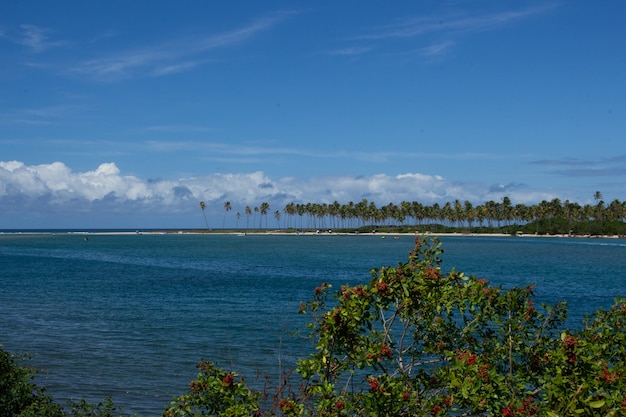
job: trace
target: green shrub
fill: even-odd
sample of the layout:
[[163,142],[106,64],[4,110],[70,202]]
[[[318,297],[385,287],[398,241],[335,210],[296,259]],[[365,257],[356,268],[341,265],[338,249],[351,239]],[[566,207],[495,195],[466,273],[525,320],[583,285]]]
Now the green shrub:
[[83,399],[78,402],[68,402],[71,412],[67,412],[58,404],[53,402],[52,397],[46,393],[44,388],[35,384],[34,379],[37,373],[34,369],[20,363],[30,358],[27,354],[19,356],[6,352],[0,344],[0,417],[118,417],[115,413],[117,409],[109,397],[94,406]]
[[416,239],[416,246],[410,253],[408,262],[372,271],[372,279],[366,284],[333,289],[328,283],[316,287],[312,301],[301,306],[301,313],[313,315],[309,327],[315,352],[298,361],[295,390],[281,390],[267,409],[261,411],[258,400],[262,395],[249,390],[240,379],[232,389],[222,381],[230,374],[211,366],[192,382],[192,392],[177,399],[165,416],[225,415],[346,416],[364,415],[380,416],[617,416],[626,414],[626,303],[619,298],[610,310],[600,310],[586,319],[579,331],[563,330],[566,313],[565,303],[537,308],[534,304],[533,286],[507,289],[489,285],[487,281],[455,271],[443,273],[439,256],[442,252],[439,241]]
[[38,387],[33,381],[36,372],[32,369],[22,365],[18,362],[28,359],[28,355],[16,356],[5,351],[0,344],[0,417],[29,417],[33,416],[50,417],[55,417],[63,415],[61,407],[53,403],[51,397],[47,395],[42,387]]

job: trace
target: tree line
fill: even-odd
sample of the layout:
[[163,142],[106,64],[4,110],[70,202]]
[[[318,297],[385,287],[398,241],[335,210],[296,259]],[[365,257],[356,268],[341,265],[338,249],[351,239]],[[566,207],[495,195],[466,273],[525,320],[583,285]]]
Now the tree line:
[[[540,234],[626,234],[626,203],[615,199],[608,204],[602,199],[602,195],[599,191],[594,194],[595,204],[584,204],[556,198],[550,201],[545,200],[535,205],[512,204],[511,199],[505,196],[501,201],[488,201],[483,204],[475,205],[468,201],[455,200],[441,205],[437,203],[426,205],[416,201],[405,201],[379,206],[374,202],[363,199],[358,202],[338,203],[288,203],[280,210],[271,211],[269,203],[265,201],[258,206],[244,206],[245,229],[271,229],[314,230],[318,229],[351,230],[381,228],[400,229],[413,226],[418,231],[441,228],[474,232],[504,231],[514,233],[518,231]],[[224,229],[227,214],[234,208],[227,200],[224,204],[225,211],[222,223]],[[241,229],[242,211],[235,211],[236,228]],[[205,203],[199,202],[204,216]],[[267,220],[271,214],[274,220]]]

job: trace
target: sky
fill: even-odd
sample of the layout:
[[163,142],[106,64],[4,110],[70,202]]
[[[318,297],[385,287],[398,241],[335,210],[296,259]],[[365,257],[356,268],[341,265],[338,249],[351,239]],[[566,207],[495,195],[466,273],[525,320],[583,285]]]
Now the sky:
[[[626,3],[619,1],[395,1],[392,5],[378,1],[161,1],[157,0],[31,1],[8,0],[0,3],[0,229],[60,228],[204,228],[200,200],[212,227],[236,226],[236,213],[269,202],[271,214],[289,203],[375,202],[378,206],[415,200],[427,205],[457,200],[480,204],[508,196],[514,204],[534,204],[555,199],[595,205],[594,192],[600,191],[605,201],[626,200]],[[232,211],[225,213],[224,202],[231,202]]]

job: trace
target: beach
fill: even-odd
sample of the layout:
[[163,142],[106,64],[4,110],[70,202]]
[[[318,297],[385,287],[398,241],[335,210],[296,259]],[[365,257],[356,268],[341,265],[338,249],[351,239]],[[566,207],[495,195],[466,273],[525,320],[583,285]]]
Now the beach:
[[[325,231],[294,231],[272,230],[225,231],[215,230],[205,231],[194,229],[165,229],[161,230],[155,230],[119,231],[115,230],[105,231],[78,231],[66,232],[71,234],[86,235],[139,235],[146,234],[159,235],[178,234],[201,235],[234,235],[243,236],[247,235],[264,236],[280,235],[329,236],[379,236],[383,237],[406,236],[460,237],[507,237],[560,238],[608,239],[621,239],[626,237],[615,235],[590,235],[546,234],[533,234],[485,233],[453,232],[403,232],[399,233],[391,232],[347,232]],[[67,233],[62,231],[58,231],[58,233]]]

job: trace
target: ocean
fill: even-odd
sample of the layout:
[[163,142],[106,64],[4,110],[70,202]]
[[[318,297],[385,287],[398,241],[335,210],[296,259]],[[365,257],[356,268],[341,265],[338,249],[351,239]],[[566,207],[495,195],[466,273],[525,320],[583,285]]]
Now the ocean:
[[[370,278],[370,269],[405,262],[415,237],[311,235],[131,234],[117,235],[69,233],[1,233],[0,238],[0,344],[10,352],[35,354],[29,364],[40,370],[37,380],[59,403],[84,397],[92,403],[109,396],[129,414],[135,413],[145,417],[160,415],[175,395],[183,394],[197,374],[196,363],[203,358],[244,376],[249,384],[262,384],[264,374],[274,379],[312,349],[310,342],[296,333],[305,330],[306,316],[297,315],[299,303],[310,299],[316,286],[325,281],[336,287],[364,283]],[[626,241],[619,239],[443,236],[443,271],[453,268],[506,287],[536,284],[537,304],[568,301],[570,315],[568,326],[579,326],[584,315],[593,313],[599,307],[609,307],[617,295],[626,295]]]

